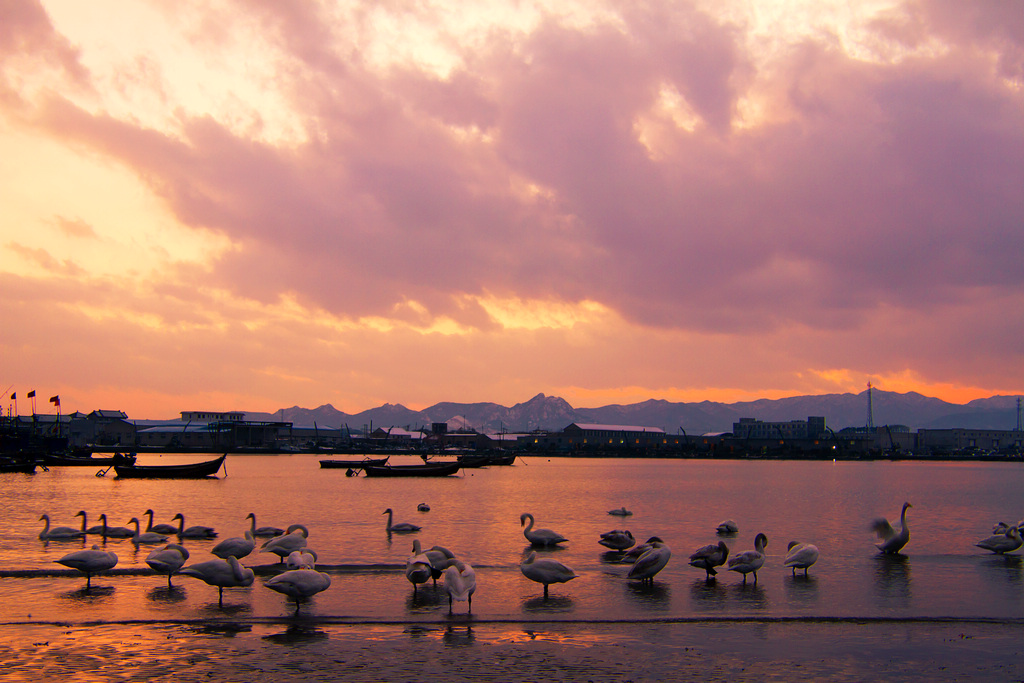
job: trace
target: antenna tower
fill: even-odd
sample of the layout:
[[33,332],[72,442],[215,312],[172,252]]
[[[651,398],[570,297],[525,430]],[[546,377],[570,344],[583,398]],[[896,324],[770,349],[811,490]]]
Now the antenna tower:
[[868,382],[867,387],[867,424],[866,426],[867,430],[872,431],[875,429],[873,418],[872,399],[872,386],[870,382]]
[[1016,401],[1017,405],[1017,412],[1016,431],[1022,431],[1022,422],[1021,403],[1021,399],[1019,396]]

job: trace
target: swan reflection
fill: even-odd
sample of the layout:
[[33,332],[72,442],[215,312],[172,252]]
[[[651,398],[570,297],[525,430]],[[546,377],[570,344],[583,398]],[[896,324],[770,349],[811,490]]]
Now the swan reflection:
[[472,645],[475,639],[471,626],[457,627],[450,625],[443,634],[442,640],[445,645],[451,647],[462,647]]
[[880,554],[875,558],[876,594],[886,607],[909,607],[911,596],[911,565],[907,556],[900,554],[893,555],[885,554]]
[[819,598],[818,590],[819,586],[818,578],[812,575],[796,574],[786,578],[784,585],[787,599],[790,603],[799,604],[812,604],[817,602]]
[[740,583],[733,585],[732,589],[735,594],[736,600],[742,607],[760,610],[767,609],[769,603],[766,591],[759,585],[755,583]]
[[115,592],[116,588],[111,585],[96,585],[89,587],[83,587],[79,589],[61,594],[61,598],[74,602],[81,603],[93,603],[112,596]]
[[726,606],[727,596],[728,591],[726,586],[716,581],[708,581],[701,579],[691,583],[690,592],[695,608],[702,610],[707,609],[720,610],[724,610]]
[[154,603],[173,604],[182,602],[187,599],[187,593],[184,587],[176,586],[170,588],[162,585],[151,589],[146,594],[147,599]]
[[984,556],[979,564],[987,579],[998,582],[1005,582],[1012,586],[1020,586],[1024,580],[1024,565],[1021,556],[1008,554]]
[[566,595],[553,595],[546,598],[542,596],[538,596],[527,599],[522,602],[523,611],[529,612],[544,613],[566,612],[574,610],[574,599]]
[[625,592],[627,597],[640,608],[648,610],[668,611],[671,606],[671,587],[668,583],[657,581],[652,584],[629,582],[625,583]]
[[269,641],[280,644],[300,644],[329,638],[328,633],[314,626],[291,624],[284,632],[263,636],[263,640]]

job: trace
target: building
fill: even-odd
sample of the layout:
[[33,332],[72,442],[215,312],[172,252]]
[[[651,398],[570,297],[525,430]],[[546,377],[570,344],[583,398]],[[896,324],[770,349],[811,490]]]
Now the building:
[[828,436],[825,417],[809,417],[805,420],[795,420],[783,422],[765,422],[751,418],[741,418],[739,422],[733,423],[733,436],[738,439],[818,439]]

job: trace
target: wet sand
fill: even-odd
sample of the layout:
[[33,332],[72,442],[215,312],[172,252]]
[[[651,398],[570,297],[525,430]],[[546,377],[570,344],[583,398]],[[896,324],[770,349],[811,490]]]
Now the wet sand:
[[653,681],[676,680],[727,681],[859,681],[884,679],[907,681],[1011,681],[1024,679],[1024,622],[990,623],[985,621],[941,622],[722,621],[670,623],[515,623],[478,621],[459,614],[440,622],[407,624],[331,623],[302,619],[272,622],[219,620],[174,623],[160,622],[101,624],[0,624],[0,681],[376,681]]

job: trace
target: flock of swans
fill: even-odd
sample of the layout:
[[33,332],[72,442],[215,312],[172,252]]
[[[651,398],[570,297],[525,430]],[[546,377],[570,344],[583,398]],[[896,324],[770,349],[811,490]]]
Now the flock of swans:
[[[255,572],[239,562],[257,550],[257,539],[264,539],[258,551],[277,555],[285,569],[264,582],[264,586],[294,599],[297,613],[302,602],[330,587],[331,580],[327,573],[316,571],[317,553],[308,547],[309,530],[304,524],[293,524],[286,529],[257,525],[254,512],[246,516],[250,524],[242,536],[221,540],[209,550],[216,558],[185,566],[191,553],[179,542],[186,539],[214,539],[218,534],[212,527],[186,525],[183,513],[173,517],[177,524],[153,524],[153,510],[147,510],[148,525],[144,532],[137,516],[128,520],[129,527],[110,526],[105,514],[100,516],[101,524],[89,527],[84,510],[77,513],[82,519],[80,527],[54,526],[46,514],[39,518],[46,524],[38,538],[45,541],[83,539],[89,534],[128,539],[135,545],[165,545],[150,552],[144,561],[156,574],[166,576],[169,589],[175,574],[193,577],[218,588],[218,602],[223,605],[223,588],[252,586]],[[472,598],[477,588],[475,568],[446,548],[438,545],[423,551],[419,540],[414,540],[404,573],[415,593],[420,585],[440,580],[448,598],[450,614],[455,602],[467,602],[467,612],[472,613]],[[519,564],[522,576],[543,586],[544,599],[549,598],[549,585],[567,583],[579,576],[571,567],[551,557],[540,556],[537,551],[557,547],[570,539],[548,528],[538,528],[532,512],[520,515],[520,527],[531,548]],[[670,562],[671,549],[658,535],[639,545],[629,530],[617,529],[601,534],[598,543],[618,555],[619,562],[632,564],[626,578],[649,584]],[[707,581],[713,581],[719,568],[739,573],[745,585],[749,574],[757,583],[757,573],[765,564],[768,539],[764,533],[756,534],[753,548],[732,555],[724,540],[698,548],[689,557],[689,566],[705,571]],[[55,561],[85,574],[87,590],[94,575],[114,568],[118,561],[117,555],[94,544],[91,548],[70,553]],[[906,513],[912,506],[908,501],[902,507],[898,529],[882,517],[870,524],[881,540],[876,546],[882,554],[899,554],[911,539]],[[991,535],[975,545],[1001,555],[1021,548],[1020,521],[1017,525],[996,524]],[[819,549],[811,543],[789,542],[782,565],[795,573],[802,569],[805,575],[820,557]],[[394,522],[392,508],[385,509],[387,533],[410,534],[423,529],[416,524]],[[739,528],[734,520],[725,520],[715,528],[716,534],[727,537],[737,535]],[[625,517],[633,514],[624,507],[607,512],[611,515]],[[422,502],[417,509],[428,512],[429,506]],[[169,542],[176,535],[178,542]]]

